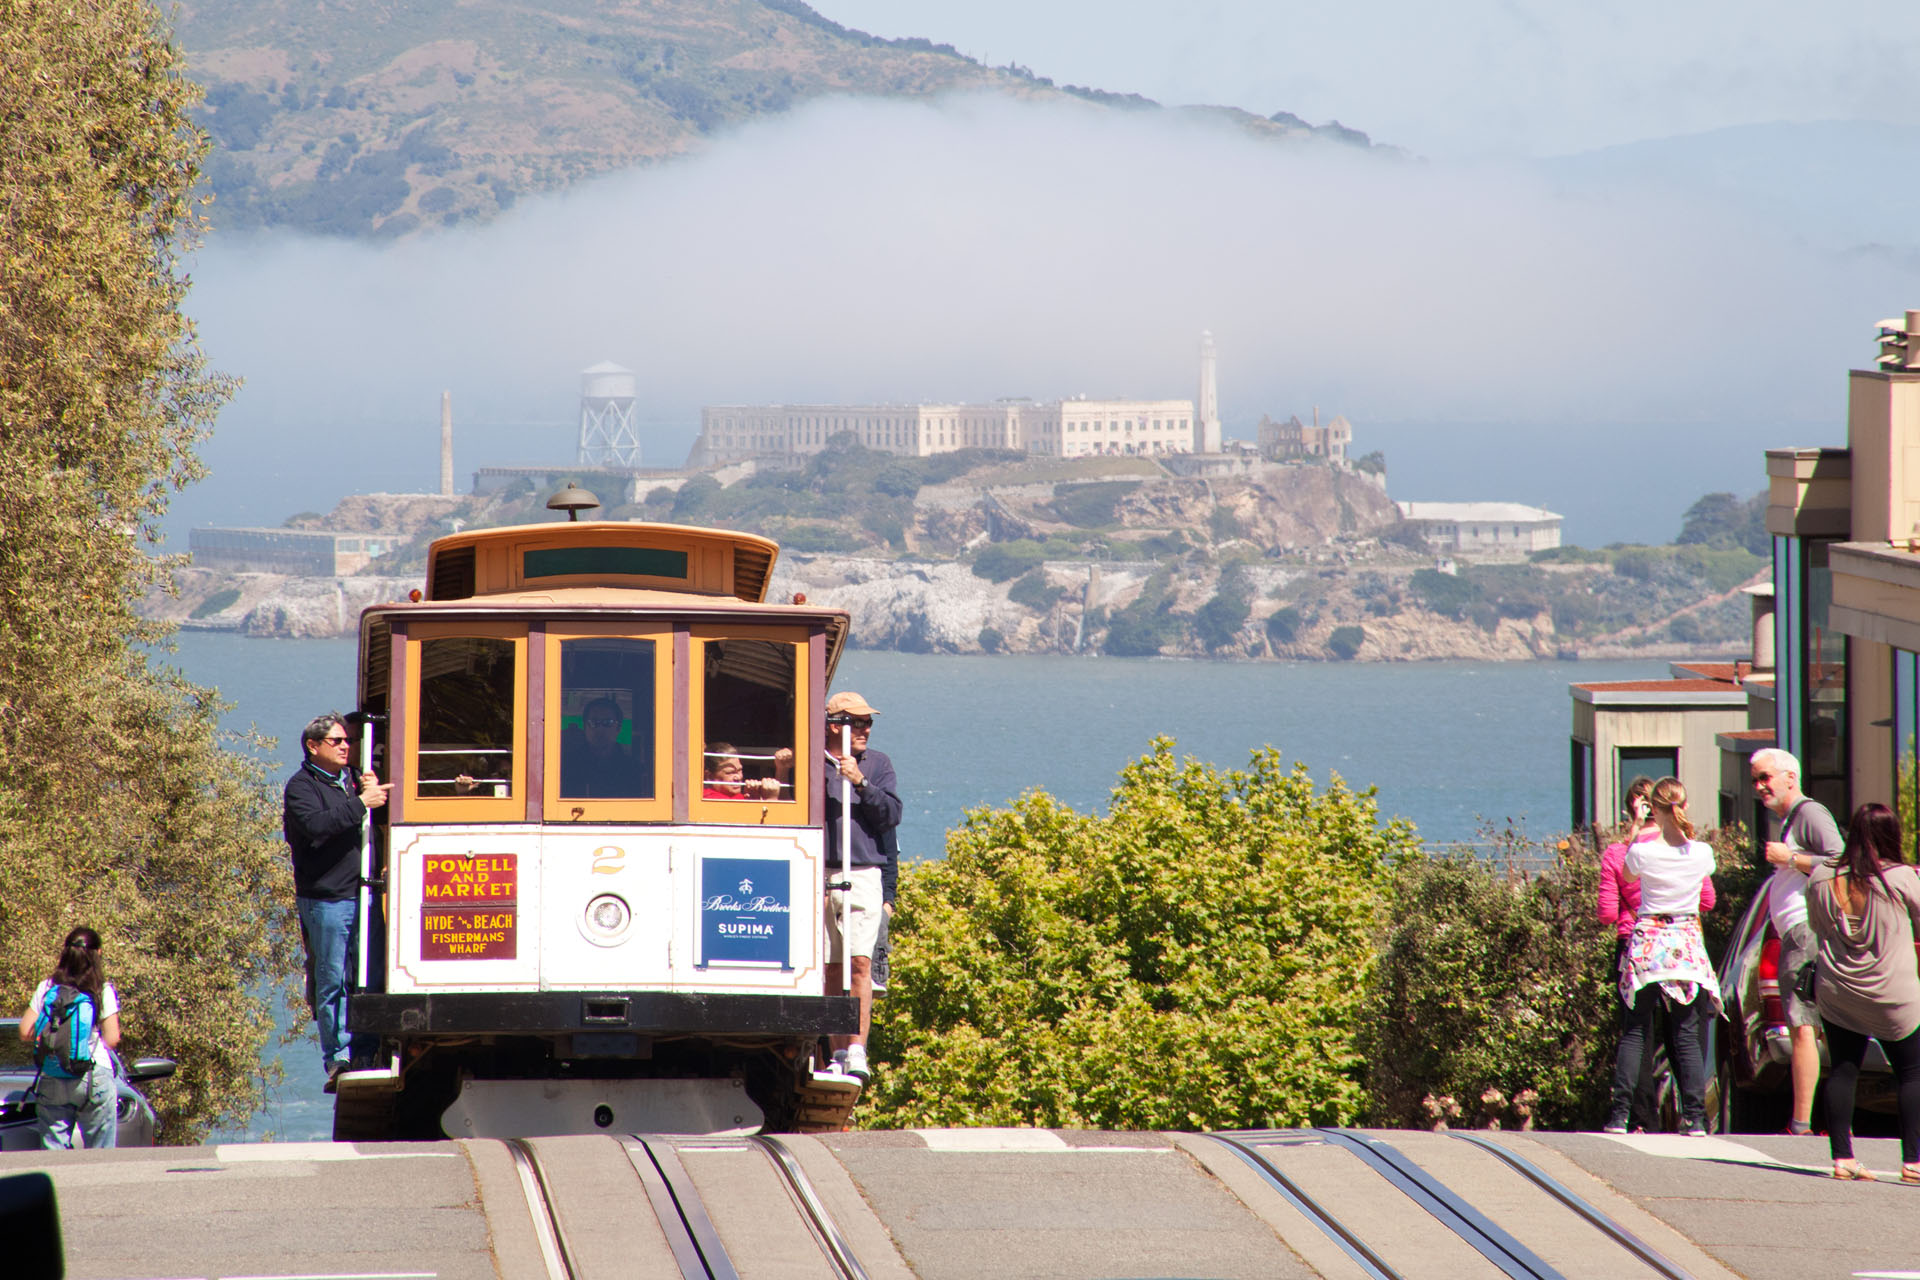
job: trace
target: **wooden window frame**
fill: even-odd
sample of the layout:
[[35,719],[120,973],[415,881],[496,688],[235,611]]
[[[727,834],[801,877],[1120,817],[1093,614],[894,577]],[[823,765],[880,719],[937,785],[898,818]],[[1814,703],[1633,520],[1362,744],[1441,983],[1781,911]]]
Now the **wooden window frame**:
[[[678,714],[673,681],[674,624],[667,621],[643,623],[632,620],[622,622],[548,621],[543,635],[545,662],[543,769],[544,820],[551,826],[576,822],[671,822],[674,816],[673,787],[674,728]],[[580,639],[622,639],[651,642],[655,645],[653,750],[655,795],[651,798],[588,799],[560,797],[563,673],[560,643]]]
[[[404,729],[401,750],[405,766],[404,804],[408,822],[473,823],[527,822],[528,732],[527,716],[528,664],[528,624],[524,622],[415,622],[407,626]],[[420,684],[424,669],[420,651],[425,642],[445,639],[492,639],[512,642],[514,661],[513,724],[514,750],[509,797],[422,795],[419,791]]]
[[[808,629],[803,625],[740,624],[736,626],[705,624],[689,627],[686,724],[688,744],[686,774],[683,778],[689,821],[703,824],[800,826],[809,824],[811,795],[817,763],[811,758],[810,718],[814,705]],[[705,680],[704,643],[717,640],[766,640],[790,645],[794,651],[794,719],[793,730],[794,769],[788,799],[710,799],[704,796],[705,706]]]

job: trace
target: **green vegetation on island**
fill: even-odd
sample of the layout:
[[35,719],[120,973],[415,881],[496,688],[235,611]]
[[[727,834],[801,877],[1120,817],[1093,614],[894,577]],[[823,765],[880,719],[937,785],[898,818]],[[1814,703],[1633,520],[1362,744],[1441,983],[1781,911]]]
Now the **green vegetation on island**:
[[135,612],[146,590],[163,585],[175,565],[147,553],[170,491],[200,475],[194,451],[231,386],[205,369],[181,305],[188,285],[182,260],[200,230],[191,195],[205,140],[187,117],[195,94],[152,6],[133,0],[67,6],[0,0],[0,102],[6,103],[6,163],[0,166],[0,574],[0,858],[0,989],[14,1012],[51,968],[67,930],[86,923],[103,935],[107,973],[123,1000],[123,1055],[166,1054],[179,1072],[151,1097],[168,1143],[198,1143],[215,1127],[245,1123],[264,1097],[261,1052],[273,1033],[269,992],[290,981],[296,966],[290,878],[277,830],[277,802],[250,756],[223,748],[217,697],[148,657],[166,630]]

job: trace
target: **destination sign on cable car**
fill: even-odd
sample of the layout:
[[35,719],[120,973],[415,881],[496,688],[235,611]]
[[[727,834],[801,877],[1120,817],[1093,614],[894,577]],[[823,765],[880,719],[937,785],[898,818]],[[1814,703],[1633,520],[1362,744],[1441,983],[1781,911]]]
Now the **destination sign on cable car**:
[[516,959],[517,895],[517,853],[433,855],[423,859],[421,959],[425,960]]

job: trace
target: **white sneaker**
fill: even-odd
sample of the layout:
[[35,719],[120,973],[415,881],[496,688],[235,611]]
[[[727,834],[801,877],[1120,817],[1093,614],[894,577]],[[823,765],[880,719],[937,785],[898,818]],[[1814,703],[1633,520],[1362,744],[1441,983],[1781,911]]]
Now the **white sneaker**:
[[872,1073],[868,1060],[865,1045],[856,1044],[851,1046],[845,1051],[843,1069],[864,1083],[870,1079]]

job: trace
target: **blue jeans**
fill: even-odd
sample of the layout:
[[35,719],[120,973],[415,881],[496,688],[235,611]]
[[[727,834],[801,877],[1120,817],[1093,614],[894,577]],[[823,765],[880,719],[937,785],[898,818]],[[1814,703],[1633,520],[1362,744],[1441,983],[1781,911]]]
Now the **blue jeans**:
[[71,1080],[42,1074],[35,1088],[35,1124],[44,1149],[79,1149],[82,1138],[87,1149],[113,1148],[117,1140],[117,1090],[110,1052],[103,1043],[96,1042],[94,1064],[86,1077]]
[[301,897],[296,900],[307,950],[310,983],[324,1064],[349,1062],[351,1054],[347,1022],[349,987],[357,965],[358,922],[356,901],[327,901]]

